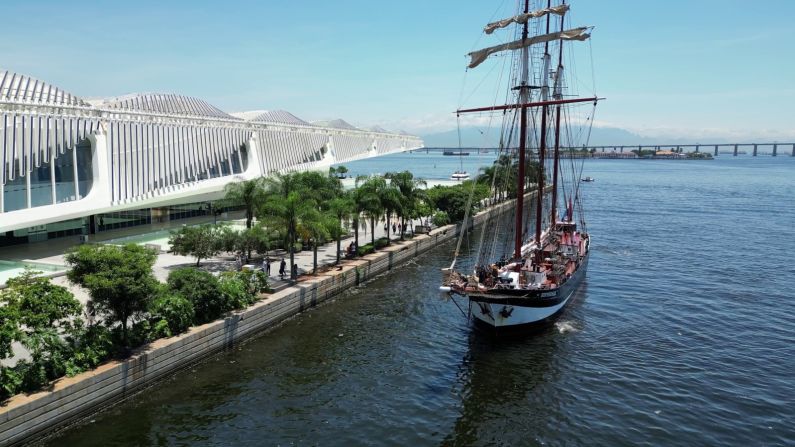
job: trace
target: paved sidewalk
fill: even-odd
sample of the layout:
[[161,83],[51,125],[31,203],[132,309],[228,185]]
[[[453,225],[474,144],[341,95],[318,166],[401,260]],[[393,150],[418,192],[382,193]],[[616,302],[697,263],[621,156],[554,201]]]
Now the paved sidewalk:
[[[0,259],[11,260],[25,260],[49,264],[66,265],[64,255],[70,248],[79,244],[79,240],[77,236],[45,242],[0,248]],[[178,268],[195,266],[196,258],[168,253],[160,253],[152,269],[158,280],[165,282],[170,272]],[[155,224],[104,233],[94,240],[98,242],[120,237],[171,228],[177,228],[187,224],[208,223],[208,218],[175,221],[165,224]],[[267,253],[271,260],[271,269],[270,280],[273,288],[278,289],[289,286],[289,253],[282,250]],[[201,261],[200,268],[215,273],[236,269],[236,262],[234,254],[225,254]],[[318,247],[318,271],[322,266],[333,264],[336,260],[336,241]],[[295,262],[298,267],[299,275],[311,274],[313,266],[313,250],[304,250],[295,254]],[[52,279],[52,283],[70,288],[78,300],[85,305],[89,299],[87,292],[80,287],[70,283],[64,275]],[[360,228],[359,237],[360,246],[371,242],[369,223],[366,230]],[[280,279],[278,273],[280,260],[283,256],[287,263],[285,279]],[[385,236],[384,223],[376,223],[375,239]],[[341,248],[343,252],[354,239],[352,231],[351,235],[342,239]],[[254,265],[257,269],[262,267],[261,255],[255,254]],[[393,240],[399,239],[399,235],[393,235],[390,227],[390,235]]]

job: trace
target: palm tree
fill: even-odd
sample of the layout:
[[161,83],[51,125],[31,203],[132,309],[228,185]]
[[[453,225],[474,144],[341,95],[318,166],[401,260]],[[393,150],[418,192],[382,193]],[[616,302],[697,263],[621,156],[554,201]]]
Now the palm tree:
[[329,230],[329,220],[333,220],[333,216],[328,215],[321,212],[316,209],[312,209],[302,215],[297,227],[298,234],[300,234],[302,239],[306,241],[310,241],[313,249],[313,275],[317,274],[317,252],[318,246],[329,238],[331,233]]
[[357,194],[356,199],[358,207],[370,221],[371,227],[371,244],[375,246],[375,223],[385,211],[382,204],[380,191],[386,188],[386,180],[379,176],[359,176],[356,180]]
[[264,194],[263,178],[255,179],[227,184],[223,191],[225,195],[223,201],[230,206],[244,206],[246,215],[246,227],[251,229],[255,211],[258,204],[262,202]]
[[[354,194],[350,192],[344,192],[331,200],[328,204],[329,211],[336,219],[336,229],[332,228],[332,236],[336,237],[337,245],[337,251],[336,262],[338,265],[340,261],[341,239],[345,231],[342,231],[343,223],[351,218],[354,214],[356,210],[356,205],[354,199]],[[357,225],[356,231],[357,235],[356,240],[358,246],[358,219],[354,218],[354,224]]]
[[387,240],[387,244],[391,244],[390,231],[390,223],[393,213],[399,216],[403,213],[403,199],[398,188],[390,183],[388,183],[378,190],[378,196],[385,214],[387,225],[387,230],[386,234]]
[[[315,206],[315,212],[304,214],[301,225],[303,235],[307,240],[311,240],[313,249],[313,275],[317,270],[317,251],[319,244],[323,243],[331,237],[341,237],[341,231],[337,220],[331,212],[331,204],[344,193],[341,182],[338,178],[324,175],[316,171],[307,171],[296,174],[304,188],[304,194],[312,200]],[[340,243],[338,240],[338,253]]]
[[295,280],[294,260],[295,246],[298,236],[298,227],[301,222],[316,209],[313,198],[307,195],[305,186],[301,181],[300,173],[278,174],[265,179],[265,199],[258,210],[258,217],[264,219],[271,219],[286,230],[287,241],[290,258],[290,278]]
[[410,171],[403,171],[403,172],[387,174],[391,180],[391,184],[397,188],[400,194],[402,203],[400,216],[401,222],[401,228],[400,237],[403,241],[406,225],[406,217],[413,219],[417,213],[420,201],[426,197],[424,188],[428,184],[422,179],[415,179]]

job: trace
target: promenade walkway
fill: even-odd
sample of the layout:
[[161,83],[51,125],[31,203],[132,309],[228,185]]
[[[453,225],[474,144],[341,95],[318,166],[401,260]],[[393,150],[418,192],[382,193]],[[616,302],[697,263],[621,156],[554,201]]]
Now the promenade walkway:
[[[1,248],[0,259],[12,261],[29,261],[40,263],[66,266],[65,254],[69,249],[79,244],[79,238],[75,236],[48,241]],[[143,233],[161,232],[178,228],[185,225],[191,225],[214,222],[212,217],[198,218],[159,223],[106,232],[91,238],[92,242],[100,242],[139,235]],[[196,258],[164,252],[168,247],[162,247],[163,251],[159,254],[152,271],[159,280],[165,282],[170,272],[178,268],[195,266]],[[289,253],[283,250],[275,250],[266,254],[271,260],[270,282],[273,288],[278,290],[290,284],[289,275]],[[201,261],[200,268],[215,273],[237,269],[235,255],[230,253],[223,253],[218,256]],[[303,250],[295,254],[295,262],[298,267],[299,275],[311,274],[313,267],[313,250]],[[336,262],[336,241],[318,247],[318,268]],[[85,305],[89,299],[87,292],[80,287],[70,284],[65,276],[59,276],[52,279],[53,283],[69,288],[78,300]],[[371,239],[369,224],[367,230],[360,229],[359,238],[360,246],[369,243]],[[278,274],[280,261],[283,257],[287,263],[285,278],[281,280]],[[375,239],[386,236],[383,222],[376,224]],[[340,248],[344,251],[354,239],[352,231],[350,236],[343,238]],[[232,214],[227,222],[242,225],[241,214]],[[255,253],[253,263],[255,268],[262,268],[262,256]],[[390,234],[392,240],[399,239],[399,235]]]

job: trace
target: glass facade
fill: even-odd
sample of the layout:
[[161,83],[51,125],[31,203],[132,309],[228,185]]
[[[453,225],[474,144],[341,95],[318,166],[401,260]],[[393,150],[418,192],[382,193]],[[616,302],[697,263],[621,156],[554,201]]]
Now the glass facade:
[[53,200],[52,175],[51,168],[49,163],[36,168],[30,173],[30,179],[31,207],[35,207],[52,204]]
[[[66,150],[63,154],[59,154],[53,163],[46,162],[35,168],[26,176],[19,176],[3,185],[3,203],[2,212],[8,212],[26,208],[43,206],[53,204],[53,198],[59,203],[77,200],[87,195],[93,184],[92,159],[93,155],[89,140],[85,140],[73,150]],[[28,206],[28,193],[30,197],[30,203]]]
[[91,144],[88,140],[85,140],[77,146],[76,151],[78,182],[78,188],[79,200],[87,195],[93,185],[93,167],[92,162],[93,156]]
[[14,180],[10,180],[4,185],[3,192],[4,197],[3,204],[4,211],[12,211],[27,208],[26,182],[26,178],[17,176]]

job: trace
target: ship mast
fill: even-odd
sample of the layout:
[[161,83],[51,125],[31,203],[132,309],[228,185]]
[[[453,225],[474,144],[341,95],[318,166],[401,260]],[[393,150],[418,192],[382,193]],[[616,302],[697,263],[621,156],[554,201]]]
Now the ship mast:
[[[519,155],[517,179],[517,190],[515,224],[515,240],[514,259],[521,259],[521,249],[524,230],[523,216],[524,194],[525,160],[527,124],[527,106],[530,86],[528,85],[529,75],[529,50],[527,46],[522,49],[522,64],[521,83],[519,87],[519,103],[521,104],[520,117]],[[523,42],[528,36],[528,20],[523,24],[522,37]],[[525,0],[524,11],[526,15],[529,11],[529,0]]]
[[[527,138],[527,112],[529,108],[541,107],[541,126],[539,150],[539,170],[537,184],[535,239],[538,248],[534,265],[540,266],[542,244],[541,237],[545,175],[544,161],[546,156],[547,122],[550,106],[556,106],[555,141],[555,160],[553,180],[553,203],[552,212],[554,217],[557,186],[561,105],[570,103],[597,102],[600,97],[563,99],[560,90],[560,74],[562,70],[562,42],[571,40],[580,41],[590,38],[589,27],[579,27],[563,31],[564,18],[561,18],[561,32],[550,33],[551,14],[562,16],[569,10],[564,0],[560,6],[551,7],[551,0],[547,0],[547,7],[530,13],[529,0],[524,0],[524,13],[516,16],[488,24],[484,30],[485,34],[491,34],[494,30],[506,27],[514,23],[523,24],[521,39],[511,42],[485,48],[469,53],[470,61],[468,68],[475,68],[493,54],[505,51],[521,49],[520,84],[512,89],[519,91],[517,103],[456,110],[457,115],[464,113],[492,112],[501,110],[520,109],[519,161],[518,166],[516,203],[514,259],[519,260],[522,256],[521,250],[525,228],[525,223],[523,218]],[[545,43],[541,82],[541,87],[532,87],[529,83],[530,45]],[[549,41],[561,41],[555,87],[551,100],[549,93],[550,55],[549,50]],[[530,19],[546,16],[546,34],[529,37],[528,28]],[[541,88],[540,100],[531,102],[530,90],[534,88]]]
[[[553,228],[557,225],[557,204],[559,160],[560,134],[561,106],[559,103],[556,107],[555,128],[553,179],[551,211],[551,224]],[[553,94],[553,97],[556,101],[562,99],[563,44],[563,40],[559,41],[558,65],[556,70]],[[564,22],[565,16],[561,16],[560,21],[560,30],[563,31],[564,27]],[[561,3],[565,5],[565,0]]]
[[[545,168],[547,125],[547,117],[548,107],[545,103],[542,108],[540,139],[538,158],[539,158],[536,203],[535,239],[537,246],[535,265],[536,270],[539,269],[542,253],[541,229],[542,223],[543,203],[545,184]],[[550,57],[549,52],[549,43],[545,41],[545,48],[544,52],[541,77],[543,83],[541,87],[542,97],[542,102],[548,100],[548,78]],[[550,22],[551,18],[547,14],[546,21],[546,33],[549,34],[550,30]],[[547,0],[547,8],[551,7],[551,0]]]

